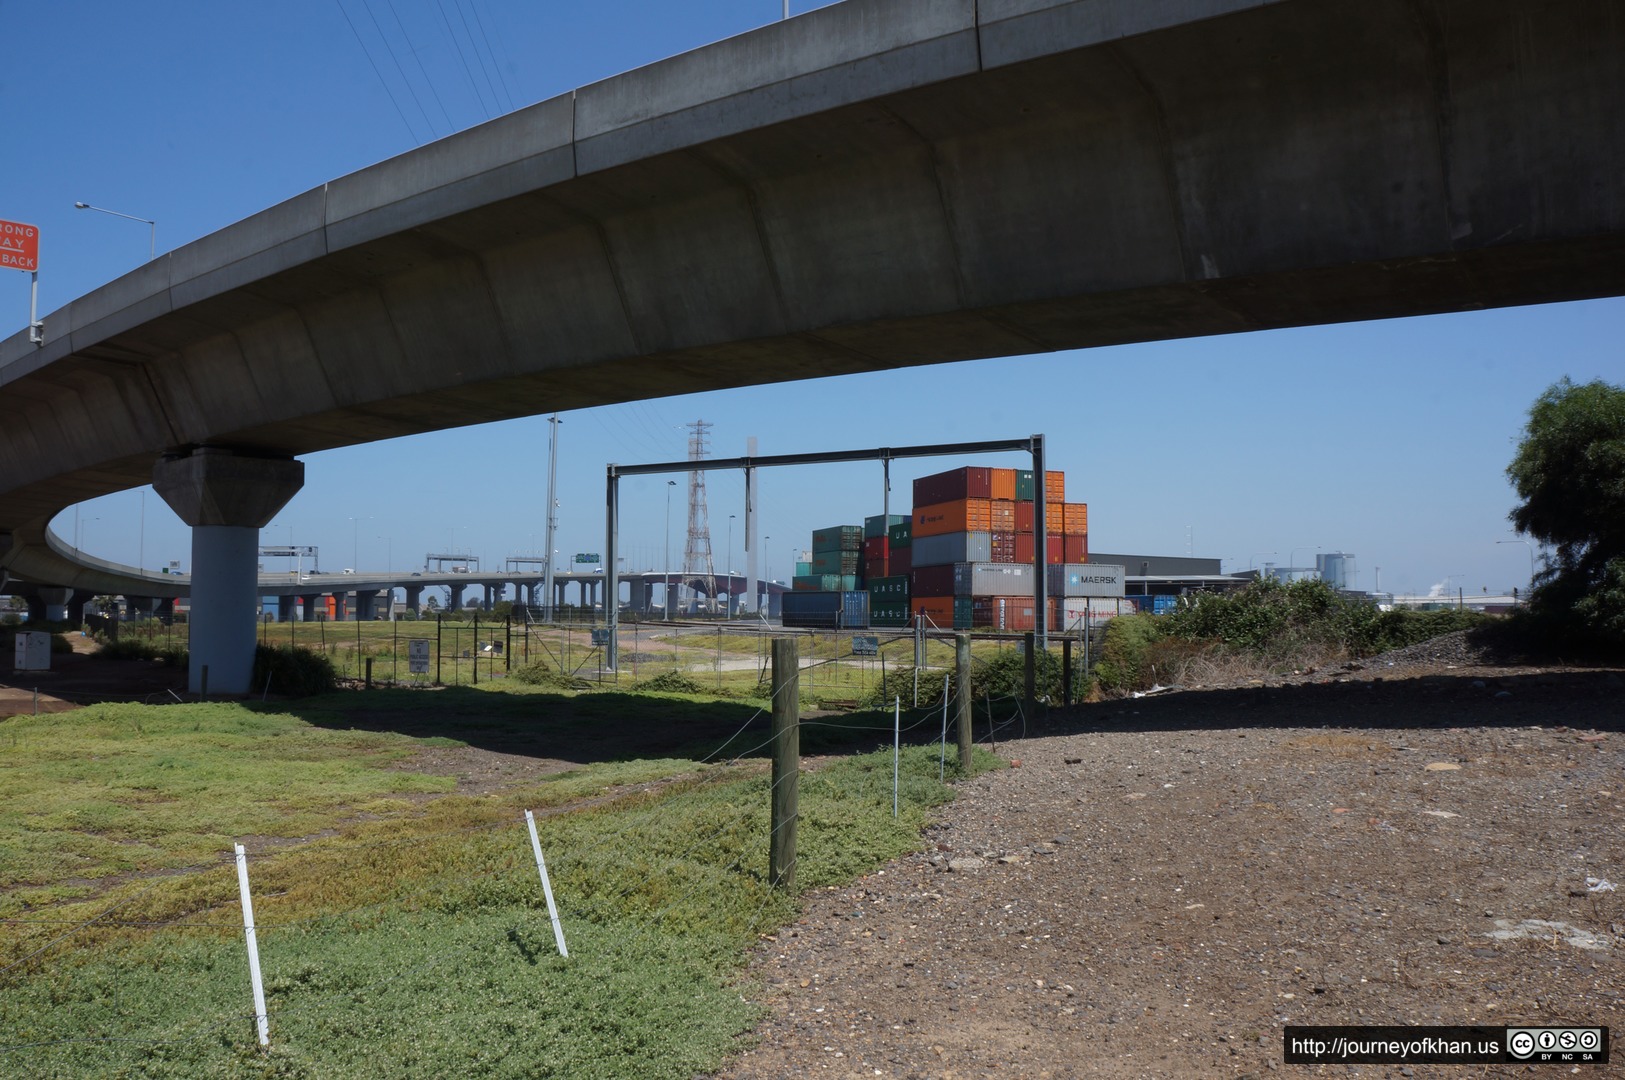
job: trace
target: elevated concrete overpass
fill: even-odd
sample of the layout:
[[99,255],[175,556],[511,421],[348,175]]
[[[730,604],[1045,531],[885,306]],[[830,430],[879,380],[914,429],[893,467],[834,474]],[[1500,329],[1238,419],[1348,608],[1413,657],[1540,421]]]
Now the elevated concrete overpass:
[[[199,600],[234,613],[251,591],[253,533],[303,480],[299,454],[446,427],[661,395],[929,363],[1135,341],[1612,295],[1625,291],[1625,13],[1611,0],[851,0],[553,98],[327,184],[170,253],[46,317],[42,347],[21,332],[0,345],[0,569],[32,583],[150,591],[153,581],[114,581],[67,558],[45,538],[50,516],[72,502],[153,481],[191,525]],[[222,657],[252,650],[228,614],[217,647]]]

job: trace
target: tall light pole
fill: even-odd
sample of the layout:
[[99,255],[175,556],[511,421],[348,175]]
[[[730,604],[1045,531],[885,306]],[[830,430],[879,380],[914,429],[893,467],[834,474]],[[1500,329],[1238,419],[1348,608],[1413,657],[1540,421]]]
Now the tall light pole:
[[733,523],[737,515],[731,514],[728,517],[728,548],[727,555],[728,591],[728,600],[726,605],[727,615],[731,618],[734,613],[734,594],[732,578],[734,573],[731,560],[732,543],[731,538]]
[[545,555],[543,588],[544,592],[544,621],[551,622],[553,618],[553,599],[555,566],[552,555],[557,519],[556,475],[557,455],[560,419],[555,413],[549,420],[549,474],[545,526],[544,555]]
[[663,620],[669,621],[669,612],[672,595],[670,579],[670,506],[672,489],[677,485],[675,480],[667,480],[666,517],[664,535],[665,550],[664,555],[663,586],[662,598],[663,602]]
[[77,200],[74,205],[76,209],[89,209],[122,218],[148,224],[150,228],[149,239],[149,262],[155,257],[155,238],[156,226],[155,221],[99,207]]
[[359,517],[357,516],[352,516],[348,519],[352,521],[353,531],[352,570],[359,570],[358,549],[358,533],[360,520],[375,520],[370,516]]
[[1499,540],[1495,542],[1499,544],[1522,543],[1528,548],[1530,567],[1528,588],[1532,591],[1533,585],[1535,552],[1533,546],[1528,540],[1519,538],[1512,540]]

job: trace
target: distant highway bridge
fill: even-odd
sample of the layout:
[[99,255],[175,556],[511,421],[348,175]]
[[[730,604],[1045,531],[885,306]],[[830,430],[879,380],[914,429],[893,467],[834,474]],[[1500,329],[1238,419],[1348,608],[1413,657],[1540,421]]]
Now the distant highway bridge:
[[[1613,0],[849,0],[552,98],[331,182],[160,257],[45,318],[40,345],[25,331],[0,343],[0,572],[36,587],[163,597],[194,589],[193,685],[207,662],[216,688],[247,690],[258,530],[303,485],[304,453],[442,428],[671,394],[1000,355],[1613,295],[1625,291],[1625,9]],[[74,502],[150,482],[193,529],[193,577],[188,585],[86,559],[47,533],[53,515]]]

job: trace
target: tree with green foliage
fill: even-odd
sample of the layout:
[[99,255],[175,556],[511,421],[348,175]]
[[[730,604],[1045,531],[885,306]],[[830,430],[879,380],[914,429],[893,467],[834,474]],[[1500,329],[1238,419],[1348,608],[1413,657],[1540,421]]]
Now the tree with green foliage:
[[1565,627],[1596,644],[1625,645],[1625,389],[1598,380],[1578,386],[1566,377],[1543,393],[1531,408],[1522,439],[1507,473],[1521,501],[1508,516],[1517,530],[1553,547],[1538,575],[1530,604],[1535,616],[1555,627]]

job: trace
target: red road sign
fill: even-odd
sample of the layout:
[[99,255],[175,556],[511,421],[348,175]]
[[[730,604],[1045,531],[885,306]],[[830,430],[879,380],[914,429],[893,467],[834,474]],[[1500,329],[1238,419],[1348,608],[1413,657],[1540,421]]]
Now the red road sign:
[[36,226],[14,222],[0,220],[0,268],[9,268],[27,271],[38,271],[38,254],[39,232]]

